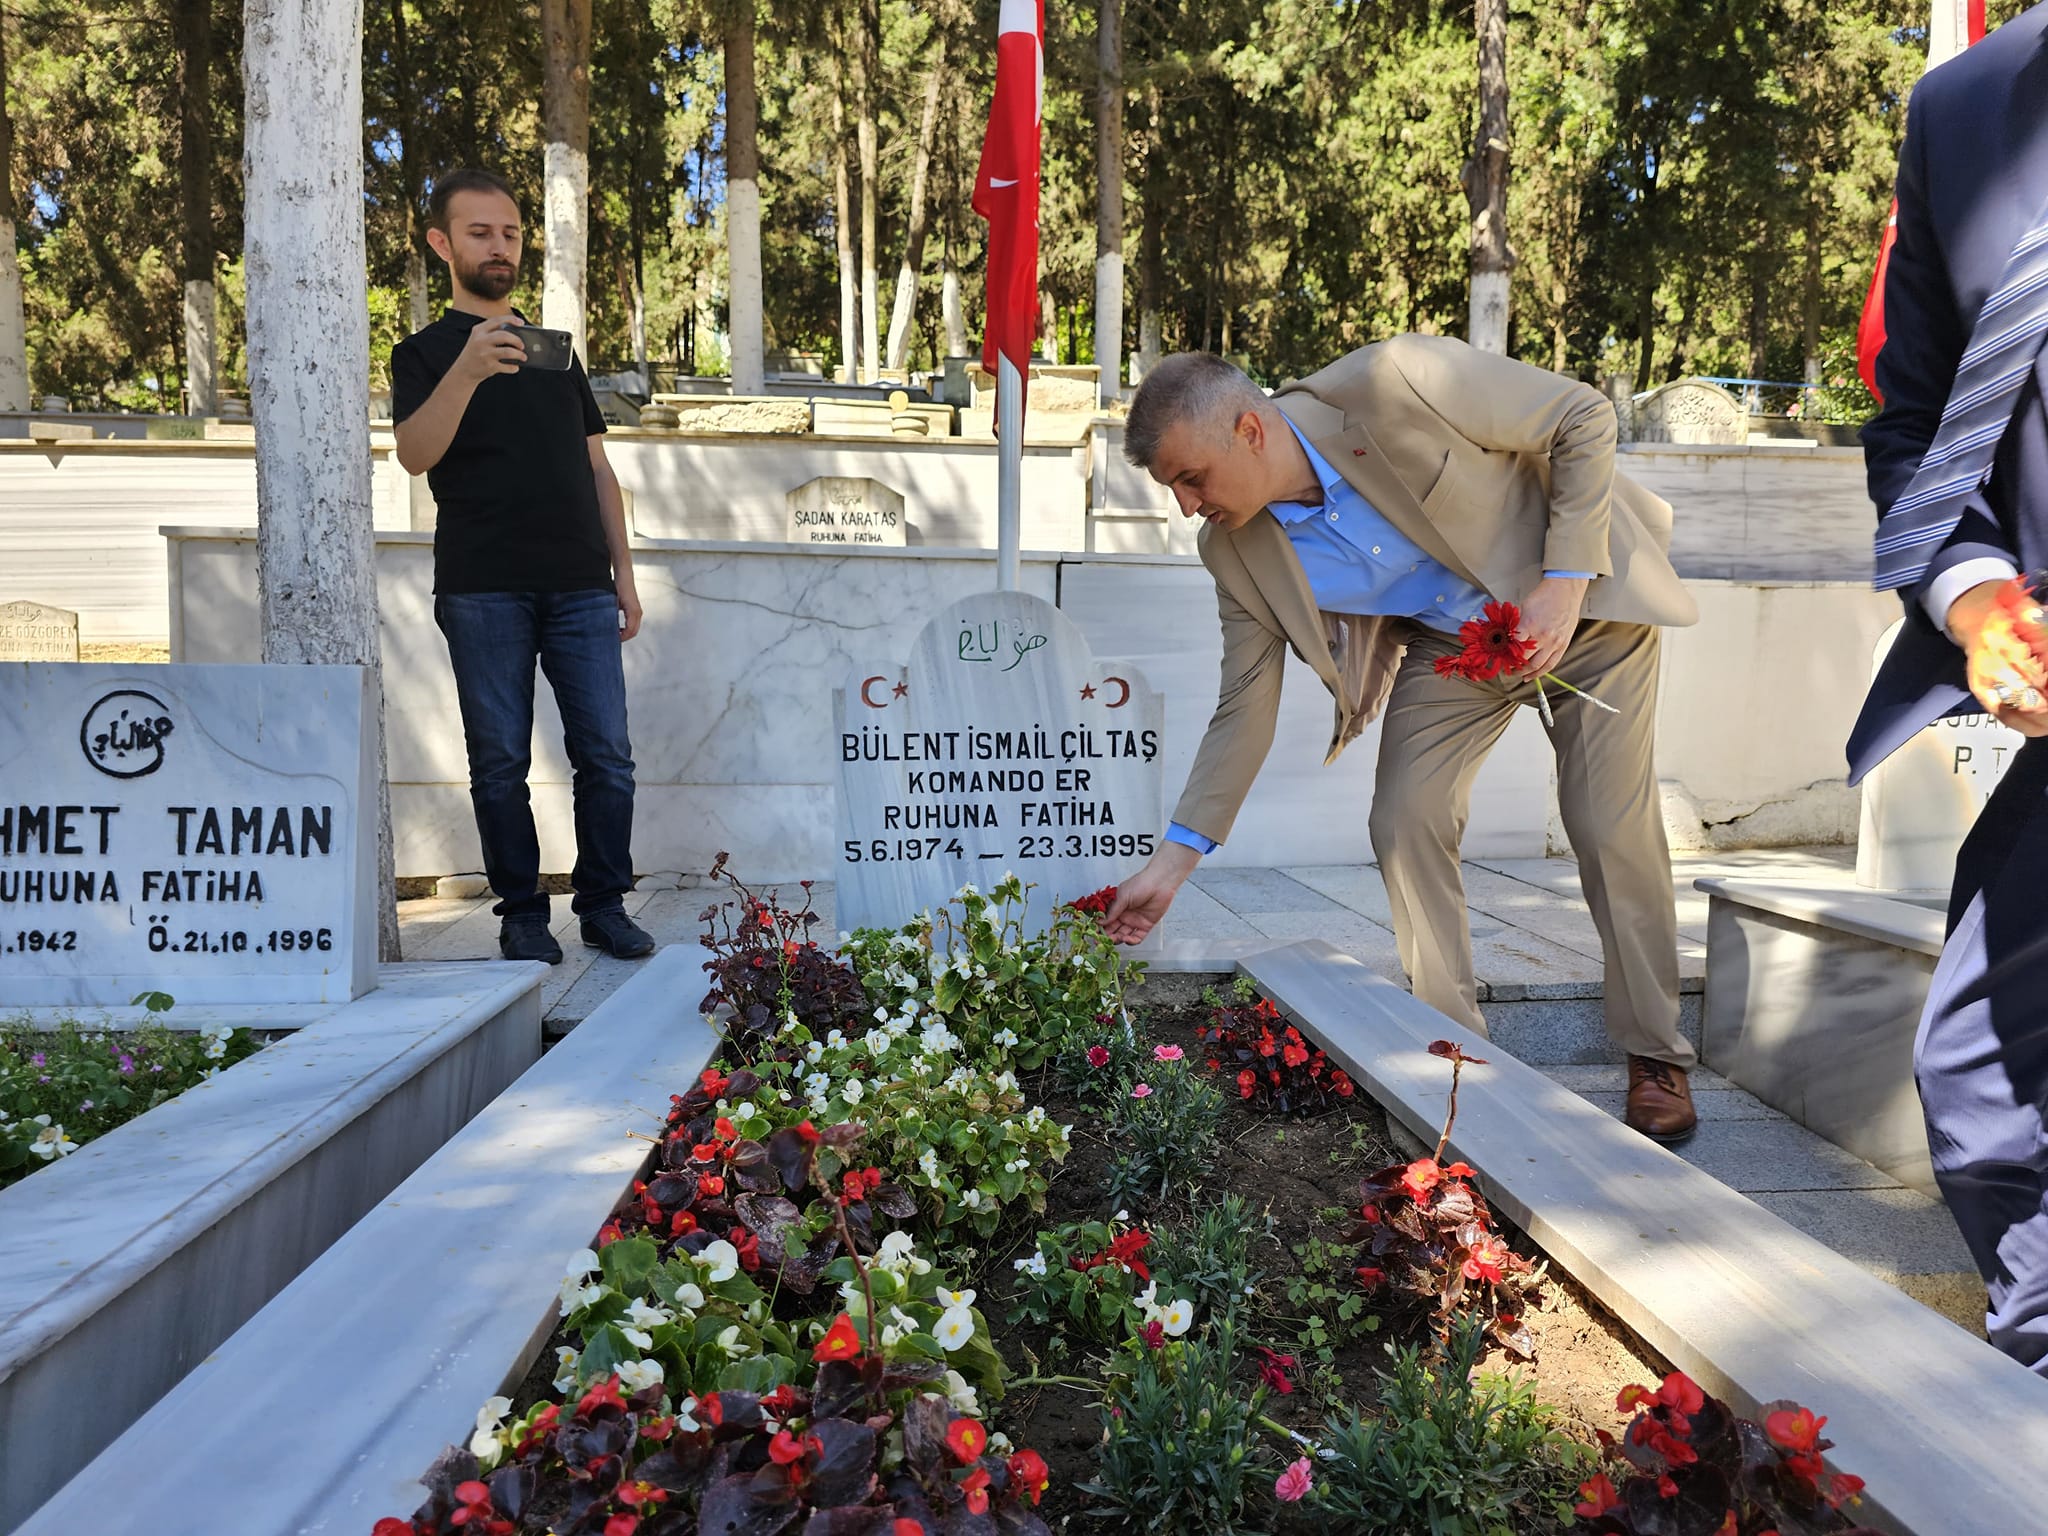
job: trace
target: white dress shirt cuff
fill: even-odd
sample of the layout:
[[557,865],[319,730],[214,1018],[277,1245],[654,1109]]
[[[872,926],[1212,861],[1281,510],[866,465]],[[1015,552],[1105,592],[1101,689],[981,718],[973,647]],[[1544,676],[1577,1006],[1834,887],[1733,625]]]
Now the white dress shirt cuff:
[[1924,609],[1937,628],[1946,632],[1948,611],[1964,593],[1984,582],[2010,580],[2019,573],[2010,561],[1994,557],[1981,557],[1962,561],[1930,580],[1923,601]]

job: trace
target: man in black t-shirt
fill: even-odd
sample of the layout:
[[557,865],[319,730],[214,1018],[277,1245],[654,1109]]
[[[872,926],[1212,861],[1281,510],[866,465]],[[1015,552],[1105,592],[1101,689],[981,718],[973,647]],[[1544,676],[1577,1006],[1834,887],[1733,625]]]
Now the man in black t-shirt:
[[630,845],[634,793],[621,650],[642,623],[619,488],[602,449],[605,427],[579,361],[564,371],[521,367],[527,350],[510,327],[524,322],[509,302],[521,249],[520,211],[505,182],[488,172],[462,169],[438,180],[430,200],[428,243],[451,271],[452,304],[440,319],[393,348],[391,364],[398,458],[409,474],[427,473],[438,507],[435,547],[435,618],[448,643],[468,751],[472,798],[505,958],[560,962],[563,953],[549,930],[549,897],[539,890],[539,846],[528,791],[536,661],[555,691],[572,770],[577,857],[570,878],[583,942],[619,957],[645,956],[655,944],[622,910],[633,879]]

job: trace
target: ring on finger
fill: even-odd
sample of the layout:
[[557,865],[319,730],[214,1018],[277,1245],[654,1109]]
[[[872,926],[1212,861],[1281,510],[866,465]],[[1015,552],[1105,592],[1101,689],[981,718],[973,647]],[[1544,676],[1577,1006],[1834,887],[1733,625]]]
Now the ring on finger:
[[2020,690],[2004,679],[1996,679],[1988,685],[2000,708],[2014,708],[2019,704],[2021,696]]

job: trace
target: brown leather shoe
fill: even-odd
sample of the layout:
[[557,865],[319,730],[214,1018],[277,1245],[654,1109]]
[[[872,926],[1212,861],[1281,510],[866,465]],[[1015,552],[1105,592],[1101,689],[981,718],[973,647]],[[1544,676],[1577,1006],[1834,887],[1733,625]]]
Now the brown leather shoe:
[[1674,1143],[1689,1137],[1697,1127],[1697,1117],[1691,1094],[1686,1070],[1645,1056],[1628,1056],[1629,1081],[1625,1119],[1626,1125],[1658,1143]]

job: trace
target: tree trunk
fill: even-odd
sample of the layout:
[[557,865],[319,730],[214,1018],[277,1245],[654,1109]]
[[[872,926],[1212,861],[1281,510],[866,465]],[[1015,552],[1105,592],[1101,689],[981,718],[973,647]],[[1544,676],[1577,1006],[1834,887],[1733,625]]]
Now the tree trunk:
[[1507,66],[1507,0],[1476,0],[1475,19],[1479,50],[1479,105],[1477,142],[1462,177],[1472,216],[1468,340],[1474,348],[1503,355],[1507,349],[1510,273],[1513,263],[1507,237],[1506,212],[1510,157]]
[[969,342],[965,318],[960,272],[949,254],[944,261],[942,285],[942,314],[947,356],[967,356]]
[[908,337],[914,312],[928,227],[926,199],[942,82],[946,64],[945,41],[941,33],[938,52],[927,85],[913,171],[908,233],[904,259],[898,278],[886,350],[887,366],[893,370],[905,368]]
[[861,353],[863,381],[878,379],[881,361],[878,285],[880,34],[879,0],[859,0],[857,54],[859,62],[858,143],[860,170],[860,207]]
[[1058,315],[1056,298],[1050,289],[1043,289],[1041,293],[1041,353],[1045,361],[1056,365],[1059,361],[1058,346]]
[[586,297],[589,171],[588,154],[591,16],[592,0],[540,0],[545,46],[544,102],[545,252],[542,295],[543,325],[570,332],[575,349],[588,367]]
[[245,80],[247,343],[258,487],[258,581],[264,662],[274,664],[352,664],[368,668],[374,705],[369,723],[379,775],[379,954],[387,962],[400,958],[395,905],[374,553],[368,406],[369,334],[365,283],[360,4],[305,5],[294,0],[246,0],[243,70]]
[[1773,237],[1770,218],[1760,219],[1756,244],[1749,259],[1748,374],[1753,380],[1765,377],[1769,325],[1771,271],[1765,257]]
[[415,122],[412,110],[414,93],[405,15],[405,0],[390,0],[394,72],[398,81],[395,110],[400,136],[400,174],[405,196],[406,275],[410,329],[415,333],[425,328],[432,318],[424,244],[423,203],[425,157],[415,135]]
[[1818,384],[1821,380],[1823,270],[1822,219],[1821,205],[1817,198],[1809,200],[1804,235],[1805,257],[1802,299],[1804,354],[1804,381],[1809,384]]
[[211,75],[213,49],[211,0],[175,0],[173,23],[180,60],[181,90],[180,168],[186,409],[197,416],[217,414],[212,162]]
[[857,380],[860,335],[859,318],[859,294],[854,239],[854,206],[845,129],[844,87],[846,83],[844,69],[839,70],[832,103],[835,183],[834,223],[839,275],[841,360],[839,370],[840,382],[851,383]]
[[1124,296],[1124,143],[1124,91],[1122,77],[1121,0],[1100,0],[1098,27],[1098,67],[1096,171],[1098,196],[1094,355],[1098,373],[1099,401],[1105,408],[1117,400],[1121,385]]
[[6,106],[7,73],[4,22],[0,22],[0,411],[27,411],[30,401],[26,356],[25,321],[22,285],[16,250],[16,229],[12,179],[13,127]]
[[742,4],[726,35],[725,53],[727,120],[727,220],[732,394],[740,396],[765,394],[764,296],[761,257],[761,226],[755,57],[756,25],[752,4]]
[[1133,384],[1139,383],[1162,354],[1163,229],[1166,173],[1160,88],[1155,85],[1147,90],[1149,124],[1141,195],[1139,351],[1133,367]]

